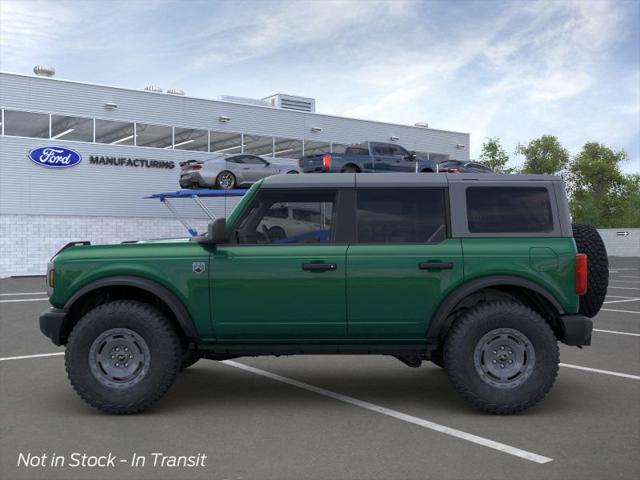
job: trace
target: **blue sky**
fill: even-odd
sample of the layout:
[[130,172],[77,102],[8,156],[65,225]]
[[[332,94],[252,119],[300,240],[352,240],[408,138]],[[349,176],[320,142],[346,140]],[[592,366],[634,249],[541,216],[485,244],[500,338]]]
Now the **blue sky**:
[[329,1],[166,1],[162,0],[60,1],[0,0],[0,70],[28,74],[35,64],[54,64],[59,78],[136,88],[152,83],[166,88],[177,87],[194,96],[210,98],[223,94],[260,98],[278,92],[315,97],[318,112],[406,124],[425,121],[433,128],[471,132],[471,157],[477,156],[485,136],[499,136],[516,166],[523,161],[512,153],[517,143],[545,134],[554,134],[573,155],[588,140],[627,150],[630,157],[623,170],[640,172],[640,0],[510,1]]

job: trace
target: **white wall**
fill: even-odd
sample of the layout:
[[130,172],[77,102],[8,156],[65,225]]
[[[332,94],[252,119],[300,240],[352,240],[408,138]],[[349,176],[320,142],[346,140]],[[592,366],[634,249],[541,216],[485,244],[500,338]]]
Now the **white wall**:
[[[640,228],[624,228],[611,229],[600,229],[598,230],[605,244],[609,256],[636,257],[640,257]],[[628,232],[628,235],[622,235],[618,233]]]

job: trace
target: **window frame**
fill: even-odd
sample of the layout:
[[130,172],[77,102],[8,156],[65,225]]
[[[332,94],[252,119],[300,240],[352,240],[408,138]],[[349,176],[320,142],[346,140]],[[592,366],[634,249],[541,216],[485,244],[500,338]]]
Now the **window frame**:
[[451,227],[450,204],[448,188],[444,186],[421,186],[404,188],[401,191],[432,190],[440,190],[443,198],[444,218],[445,231],[443,237],[437,237],[436,240],[429,242],[374,242],[360,243],[358,239],[358,221],[357,217],[358,205],[358,194],[363,191],[377,191],[385,190],[400,191],[396,188],[388,187],[363,187],[354,189],[355,194],[353,201],[353,217],[351,237],[351,244],[364,246],[385,245],[393,245],[397,246],[408,245],[437,245],[451,238]]

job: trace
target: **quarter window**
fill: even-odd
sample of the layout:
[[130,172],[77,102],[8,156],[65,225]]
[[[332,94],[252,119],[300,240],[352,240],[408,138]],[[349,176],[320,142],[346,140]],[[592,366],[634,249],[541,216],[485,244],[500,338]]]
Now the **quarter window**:
[[548,190],[542,187],[469,187],[466,192],[467,211],[469,231],[473,233],[525,233],[548,232],[553,231],[553,220]]
[[306,244],[329,243],[331,239],[334,214],[335,192],[331,191],[290,191],[268,191],[261,193],[257,200],[243,219],[238,230],[238,239],[240,244]]
[[444,193],[444,189],[417,189],[395,190],[387,189],[360,189],[357,194],[357,243],[434,243],[442,241],[446,236],[446,221]]

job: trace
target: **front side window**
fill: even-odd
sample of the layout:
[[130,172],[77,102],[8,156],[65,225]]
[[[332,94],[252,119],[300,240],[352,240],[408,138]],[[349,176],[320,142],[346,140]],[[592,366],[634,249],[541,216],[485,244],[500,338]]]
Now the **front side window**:
[[4,134],[11,136],[18,136],[40,138],[49,138],[49,115],[45,114],[8,110],[4,110]]
[[261,192],[259,196],[241,222],[237,232],[238,243],[251,245],[258,244],[306,244],[331,243],[333,219],[335,215],[335,191],[315,191],[275,190]]
[[356,215],[357,229],[357,242],[361,244],[382,243],[436,243],[442,241],[446,236],[445,198],[443,189],[416,189],[396,190],[389,188],[385,189],[360,189],[357,194],[357,211]]
[[248,164],[259,165],[264,166],[266,162],[262,158],[250,155],[249,155],[242,157],[243,159],[243,163]]
[[467,214],[469,231],[473,233],[525,233],[548,232],[553,231],[553,219],[548,190],[543,187],[469,187],[466,191]]

